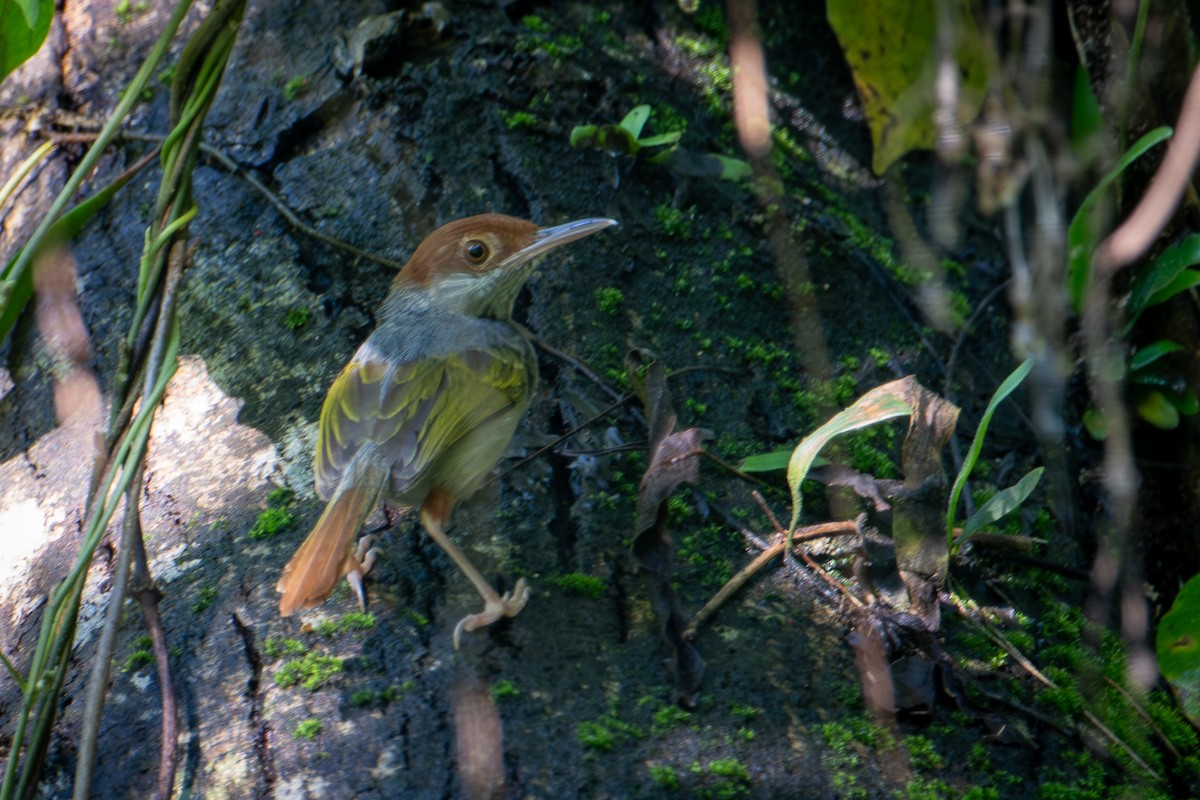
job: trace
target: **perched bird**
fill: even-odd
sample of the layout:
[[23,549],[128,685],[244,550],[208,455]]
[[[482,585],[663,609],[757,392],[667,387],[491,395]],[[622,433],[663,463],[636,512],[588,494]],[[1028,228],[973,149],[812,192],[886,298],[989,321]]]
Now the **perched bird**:
[[473,493],[501,457],[532,398],[538,375],[529,332],[511,319],[515,299],[542,256],[549,251],[618,223],[610,219],[585,219],[543,229],[528,221],[497,214],[484,214],[449,223],[425,238],[396,277],[378,315],[379,323],[329,389],[320,416],[314,467],[317,494],[328,503],[316,526],[288,563],[277,585],[282,616],[321,603],[345,575],[363,600],[361,581],[374,555],[351,543],[376,502],[418,507],[422,526],[470,580],[484,600],[484,609],[461,620],[453,632],[456,649],[461,634],[519,614],[529,596],[524,579],[502,597],[445,533],[455,503]]

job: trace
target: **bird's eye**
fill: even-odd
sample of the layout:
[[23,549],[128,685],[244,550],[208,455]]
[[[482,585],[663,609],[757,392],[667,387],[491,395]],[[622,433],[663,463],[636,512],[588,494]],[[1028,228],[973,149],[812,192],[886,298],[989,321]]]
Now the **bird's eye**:
[[479,264],[485,261],[490,253],[488,246],[480,240],[469,240],[465,246],[464,251],[468,260],[475,264]]

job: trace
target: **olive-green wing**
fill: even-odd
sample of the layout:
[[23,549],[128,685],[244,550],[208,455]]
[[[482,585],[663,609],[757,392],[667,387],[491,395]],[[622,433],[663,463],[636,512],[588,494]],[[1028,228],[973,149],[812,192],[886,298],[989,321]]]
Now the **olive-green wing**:
[[357,451],[364,445],[374,443],[381,460],[391,468],[393,491],[401,492],[421,480],[430,464],[482,424],[497,417],[523,411],[532,393],[535,366],[528,351],[521,347],[501,347],[485,350],[473,350],[407,363],[393,363],[364,348],[342,372],[329,390],[319,421],[319,436],[314,466],[318,495],[327,500]]

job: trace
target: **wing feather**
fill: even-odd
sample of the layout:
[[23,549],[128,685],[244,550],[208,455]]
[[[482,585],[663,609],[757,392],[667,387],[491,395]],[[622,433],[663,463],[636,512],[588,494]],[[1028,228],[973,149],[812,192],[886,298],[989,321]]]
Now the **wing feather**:
[[[330,496],[361,445],[374,442],[381,460],[391,467],[391,494],[402,497],[409,489],[422,486],[435,474],[442,460],[460,452],[484,456],[499,447],[494,457],[499,455],[528,404],[536,378],[536,362],[523,338],[508,345],[485,349],[474,349],[408,363],[392,363],[365,346],[332,384],[321,413],[319,425],[320,436],[314,466],[318,493],[324,500]],[[494,465],[490,463],[474,467],[485,472]]]

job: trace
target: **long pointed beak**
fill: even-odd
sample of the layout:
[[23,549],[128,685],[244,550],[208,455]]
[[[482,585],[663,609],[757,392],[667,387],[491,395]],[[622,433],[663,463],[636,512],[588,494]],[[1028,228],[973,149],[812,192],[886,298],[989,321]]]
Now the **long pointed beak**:
[[605,218],[588,218],[550,227],[541,228],[536,233],[533,242],[510,256],[506,261],[505,266],[531,262],[554,248],[570,243],[612,226],[619,225],[616,220]]

